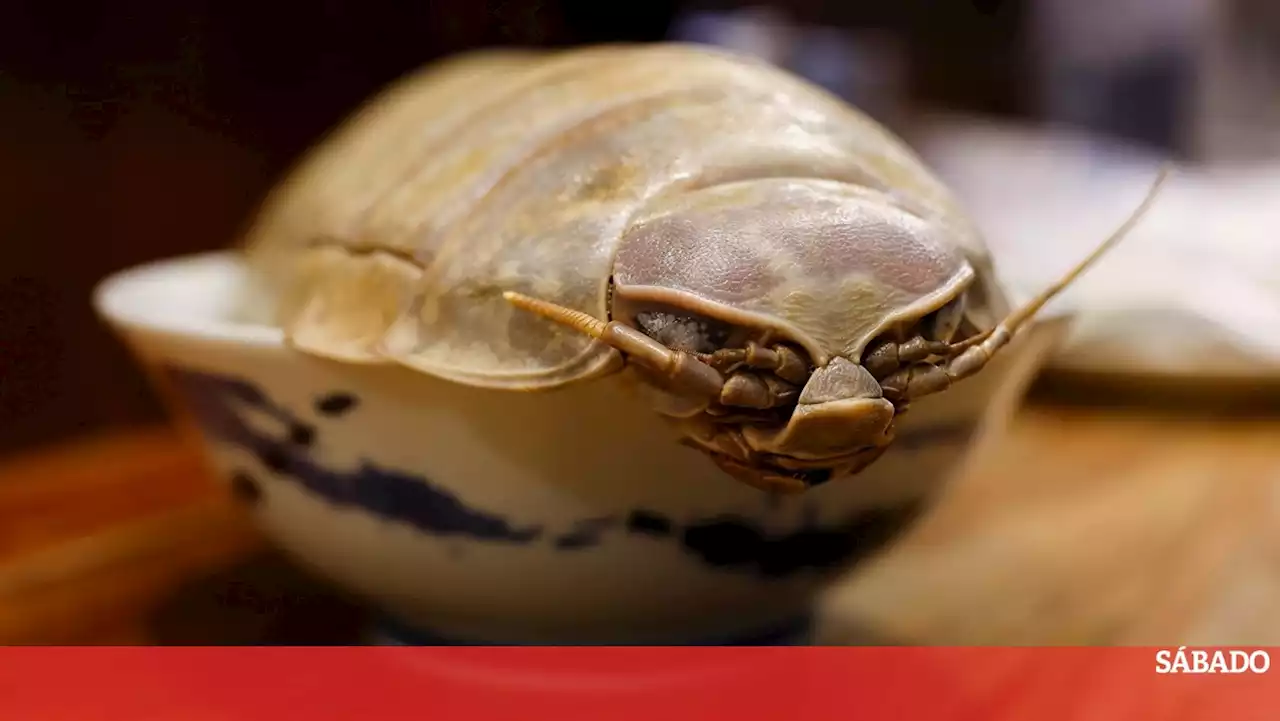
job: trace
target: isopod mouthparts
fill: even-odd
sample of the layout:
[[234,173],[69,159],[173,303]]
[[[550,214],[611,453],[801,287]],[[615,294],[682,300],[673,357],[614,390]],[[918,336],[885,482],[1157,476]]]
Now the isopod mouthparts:
[[347,363],[393,363],[456,383],[492,389],[539,391],[587,381],[627,364],[682,409],[674,421],[686,439],[736,478],[763,488],[793,492],[866,468],[892,444],[895,420],[917,399],[976,373],[1051,299],[1116,243],[1152,201],[1070,273],[1023,308],[1011,309],[980,234],[949,191],[900,139],[852,107],[788,72],[721,50],[685,44],[596,46],[543,55],[477,52],[410,75],[375,98],[327,137],[268,198],[242,244],[255,284],[279,299],[274,318],[293,349]]

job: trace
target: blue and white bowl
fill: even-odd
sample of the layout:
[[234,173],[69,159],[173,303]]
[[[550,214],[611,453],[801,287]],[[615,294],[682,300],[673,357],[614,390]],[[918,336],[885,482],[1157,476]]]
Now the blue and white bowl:
[[816,596],[837,572],[882,548],[903,530],[978,445],[990,438],[1017,404],[1046,351],[1061,335],[1062,323],[1045,323],[1033,329],[984,374],[912,406],[895,447],[859,477],[830,483],[797,498],[772,498],[725,476],[702,454],[676,444],[673,432],[623,378],[609,378],[547,393],[517,393],[464,387],[400,368],[346,365],[303,355],[286,347],[279,330],[230,319],[244,273],[234,253],[218,253],[168,260],[122,272],[101,284],[94,299],[100,313],[125,340],[182,417],[192,419],[216,471],[246,500],[269,538],[300,561],[365,598],[421,642],[541,644],[686,644],[777,643],[803,627]]

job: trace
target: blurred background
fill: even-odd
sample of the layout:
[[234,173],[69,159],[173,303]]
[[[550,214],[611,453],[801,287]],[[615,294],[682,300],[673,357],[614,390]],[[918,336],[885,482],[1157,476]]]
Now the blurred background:
[[[164,419],[160,406],[126,353],[90,310],[90,289],[105,275],[143,261],[226,246],[248,219],[262,195],[318,136],[393,78],[436,58],[472,48],[499,45],[561,47],[592,42],[678,39],[722,45],[769,58],[853,102],[912,141],[970,205],[987,231],[1011,286],[1027,292],[1064,267],[1136,207],[1160,160],[1176,159],[1184,170],[1142,235],[1073,294],[1074,303],[1093,310],[1045,382],[1073,403],[1178,397],[1181,405],[1164,413],[1126,447],[1112,425],[1081,432],[1079,444],[1113,445],[1096,464],[1115,466],[1164,444],[1204,444],[1201,480],[1230,467],[1231,457],[1250,454],[1261,494],[1280,478],[1280,465],[1255,438],[1247,451],[1164,433],[1170,419],[1203,418],[1214,408],[1213,432],[1232,438],[1275,432],[1280,426],[1235,427],[1247,412],[1223,399],[1240,399],[1253,417],[1275,411],[1280,364],[1280,211],[1272,209],[1280,193],[1280,8],[1269,0],[960,0],[721,2],[557,0],[437,0],[428,3],[282,2],[0,0],[0,454],[28,454],[121,429],[151,428]],[[1049,414],[1018,450],[1027,455],[1065,422]],[[10,493],[32,515],[55,501],[38,493]],[[44,466],[13,465],[4,480],[35,481]],[[0,524],[0,549],[16,527]],[[938,632],[921,619],[917,633]]]
[[[588,0],[447,0],[425,3],[296,2],[254,3],[141,0],[63,3],[32,0],[4,0],[0,5],[0,161],[5,185],[0,195],[0,349],[0,449],[16,449],[108,425],[156,420],[159,409],[122,349],[91,314],[89,290],[104,274],[147,259],[225,246],[272,183],[304,149],[366,97],[406,71],[446,54],[491,45],[554,46],[617,40],[654,41],[682,34],[768,52],[767,41],[715,23],[733,3],[685,4],[669,0],[605,3]],[[1006,115],[1030,112],[1021,39],[1028,30],[1024,2],[989,3],[982,10],[960,1],[939,12],[933,2],[803,2],[779,3],[785,18],[820,25],[827,39],[811,58],[795,57],[852,94],[874,93],[889,113],[909,93],[912,99]],[[851,45],[845,33],[864,31],[873,45]],[[892,78],[869,70],[888,65]],[[852,52],[871,56],[854,63]]]
[[599,41],[682,39],[726,45],[768,57],[839,93],[904,134],[925,112],[942,111],[976,117],[1066,124],[1127,141],[1155,153],[1207,162],[1254,158],[1280,148],[1280,101],[1267,72],[1280,62],[1276,36],[1279,12],[1266,0],[1126,0],[1099,6],[1067,0],[979,0],[944,3],[798,0],[782,3],[537,0],[445,1],[380,5],[346,2],[252,4],[145,0],[70,3],[5,0],[0,5],[0,238],[0,450],[17,449],[105,426],[157,420],[159,409],[121,349],[89,311],[89,288],[105,274],[148,259],[224,246],[245,221],[260,196],[303,150],[355,105],[398,75],[440,56],[484,45],[561,46]]

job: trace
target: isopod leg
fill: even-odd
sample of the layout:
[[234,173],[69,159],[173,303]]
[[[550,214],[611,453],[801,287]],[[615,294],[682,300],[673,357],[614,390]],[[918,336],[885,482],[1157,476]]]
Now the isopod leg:
[[901,343],[883,341],[870,348],[863,356],[863,365],[875,378],[884,378],[906,366],[926,359],[932,356],[945,356],[953,353],[954,345],[944,341],[929,340],[921,336],[917,335]]
[[790,347],[782,344],[777,344],[769,348],[765,348],[754,342],[748,342],[745,348],[728,348],[715,351],[704,358],[708,364],[724,373],[729,373],[742,366],[753,369],[769,371],[786,382],[798,386],[804,384],[809,374],[809,364],[799,353]]

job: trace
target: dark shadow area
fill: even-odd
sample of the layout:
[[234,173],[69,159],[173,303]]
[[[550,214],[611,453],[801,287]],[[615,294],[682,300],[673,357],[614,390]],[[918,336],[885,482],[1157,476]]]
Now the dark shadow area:
[[369,617],[363,606],[277,553],[267,552],[215,574],[194,579],[181,587],[157,609],[150,621],[149,631],[154,643],[161,645],[354,645],[362,642],[362,634]]

